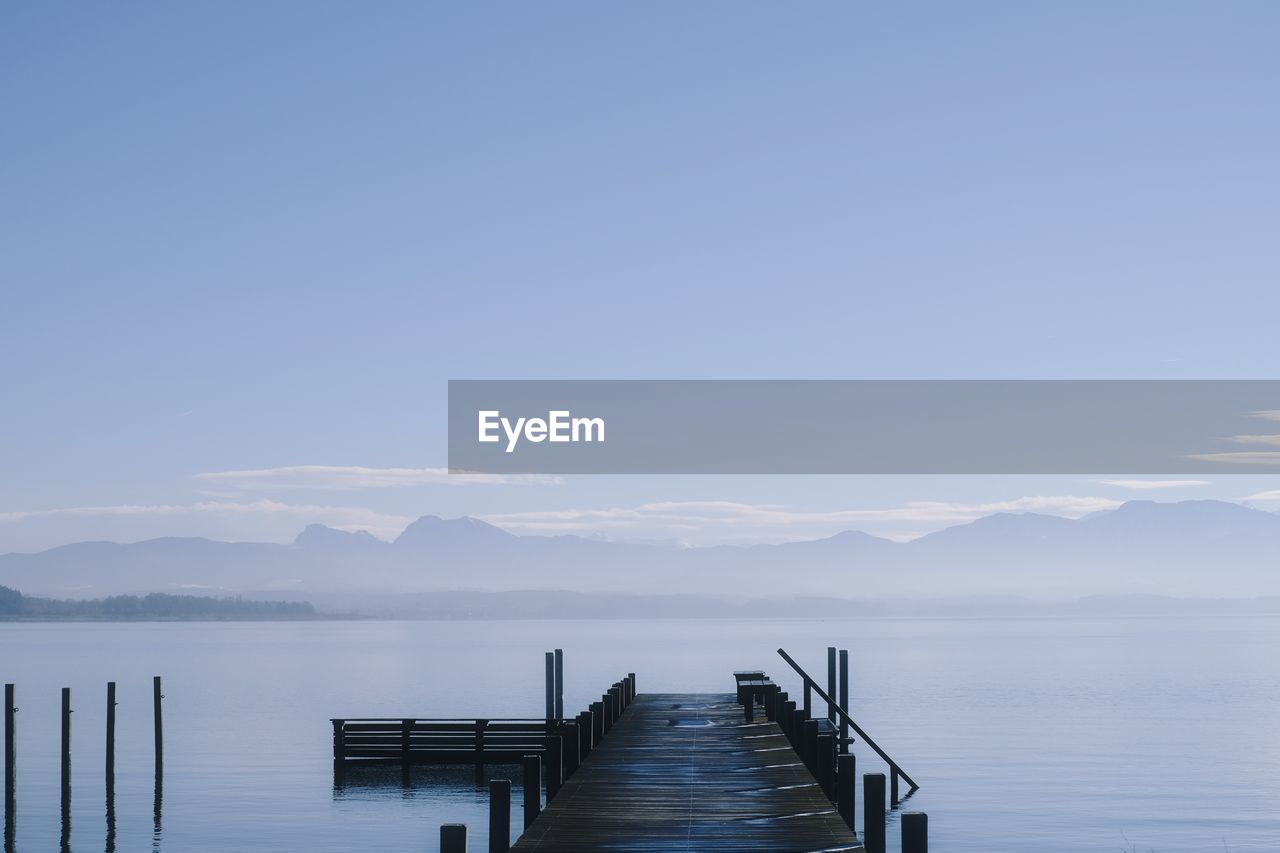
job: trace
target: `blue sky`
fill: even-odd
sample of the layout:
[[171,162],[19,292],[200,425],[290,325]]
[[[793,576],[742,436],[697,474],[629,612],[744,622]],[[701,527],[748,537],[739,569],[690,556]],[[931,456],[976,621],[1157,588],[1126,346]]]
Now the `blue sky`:
[[[1277,478],[1223,478],[1210,484],[1144,491],[1065,478],[578,478],[556,483],[444,485],[429,473],[372,477],[340,471],[211,480],[199,474],[306,466],[415,469],[443,467],[447,378],[1274,378],[1278,375],[1280,114],[1272,106],[1280,77],[1275,3],[647,4],[224,3],[6,4],[0,12],[0,401],[0,552],[90,537],[128,539],[164,533],[287,539],[309,519],[388,532],[420,513],[491,515],[520,530],[555,510],[588,532],[718,541],[796,535],[799,527],[749,507],[776,504],[795,514],[898,509],[911,500],[983,507],[1054,496],[1065,513],[1131,496],[1246,498],[1278,489]],[[890,528],[881,516],[805,517],[803,534],[855,526],[908,536],[938,523],[922,512]],[[731,502],[732,522],[707,521],[705,506],[655,523],[649,504]]]

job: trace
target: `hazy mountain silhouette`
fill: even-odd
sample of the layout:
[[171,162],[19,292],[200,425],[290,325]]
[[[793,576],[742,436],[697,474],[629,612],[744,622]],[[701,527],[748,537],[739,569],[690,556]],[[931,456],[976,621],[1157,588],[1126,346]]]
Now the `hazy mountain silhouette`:
[[128,544],[86,541],[37,553],[0,555],[0,583],[30,594],[88,597],[127,592],[179,591],[401,594],[437,590],[574,590],[585,593],[688,594],[725,597],[794,596],[872,597],[1007,596],[1073,597],[1100,593],[1199,596],[1279,595],[1280,515],[1214,500],[1171,503],[1136,501],[1074,521],[1045,515],[999,513],[900,544],[853,530],[818,540],[772,545],[672,548],[666,543],[626,543],[579,536],[517,536],[474,518],[420,517],[390,544],[362,532],[350,533],[316,524],[308,526],[291,544],[233,543],[194,538],[164,538]]

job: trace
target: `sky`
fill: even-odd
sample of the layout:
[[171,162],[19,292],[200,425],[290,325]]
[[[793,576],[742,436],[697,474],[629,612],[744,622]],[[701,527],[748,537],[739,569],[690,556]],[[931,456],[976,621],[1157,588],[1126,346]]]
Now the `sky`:
[[4,3],[0,26],[0,551],[35,550],[90,537],[126,541],[165,534],[286,541],[313,520],[390,537],[418,514],[481,516],[518,532],[572,532],[705,543],[805,538],[854,527],[902,539],[1000,509],[1082,515],[1130,499],[1221,498],[1280,510],[1280,478],[1234,476],[1159,488],[1064,477],[615,477],[456,481],[445,476],[445,390],[449,378],[1270,378],[1280,375],[1279,199],[1278,6],[1272,2],[968,3],[355,4]]

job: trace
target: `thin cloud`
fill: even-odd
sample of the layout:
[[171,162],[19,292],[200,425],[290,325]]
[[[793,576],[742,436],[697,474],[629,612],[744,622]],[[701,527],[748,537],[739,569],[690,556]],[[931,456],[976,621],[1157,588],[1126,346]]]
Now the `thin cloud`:
[[1244,499],[1246,501],[1280,501],[1280,490],[1269,490],[1254,494]]
[[1238,435],[1230,437],[1228,440],[1234,443],[1248,445],[1280,446],[1280,435],[1274,434],[1266,434],[1264,435]]
[[1276,421],[1280,421],[1280,410],[1264,410],[1251,413],[1252,417],[1268,420]]
[[1140,491],[1192,487],[1210,485],[1210,481],[1198,480],[1155,480],[1133,479],[1096,479],[1086,481],[1114,487]]
[[896,524],[927,524],[935,527],[965,522],[998,512],[1036,512],[1074,518],[1120,506],[1122,501],[1097,496],[1028,496],[1006,501],[982,503],[918,501],[891,508],[820,511],[802,510],[779,505],[741,503],[729,501],[671,501],[602,509],[568,509],[492,514],[482,517],[488,522],[515,532],[562,533],[658,528],[677,535],[711,530],[720,533],[735,530],[748,531],[754,539],[768,533],[786,539],[798,534],[823,535],[856,526]]
[[450,473],[448,468],[382,468],[351,466],[300,465],[270,468],[197,473],[194,478],[220,491],[250,492],[300,490],[318,490],[325,491],[400,488],[428,485],[540,485],[561,483],[561,478],[538,475],[516,475],[469,473]]
[[1237,452],[1225,452],[1190,455],[1189,459],[1227,464],[1248,465],[1280,465],[1280,451],[1241,451]]

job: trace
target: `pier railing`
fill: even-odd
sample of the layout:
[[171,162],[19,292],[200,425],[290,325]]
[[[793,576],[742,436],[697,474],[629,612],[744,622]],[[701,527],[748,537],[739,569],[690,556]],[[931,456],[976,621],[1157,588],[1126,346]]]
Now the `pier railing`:
[[[841,701],[838,701],[815,680],[783,649],[779,648],[777,652],[802,679],[804,690],[804,716],[806,721],[813,722],[814,736],[820,736],[821,728],[817,721],[812,721],[812,693],[828,705],[827,721],[839,725],[839,735],[832,735],[832,743],[840,753],[847,753],[849,744],[854,741],[847,733],[851,730],[886,763],[889,769],[890,793],[890,802],[896,808],[899,802],[899,778],[909,786],[908,796],[920,787],[881,746],[877,744],[848,713],[847,677],[847,657],[842,655]],[[834,693],[835,672],[835,654],[829,654],[828,685]],[[765,710],[769,710],[768,696]],[[834,757],[831,761],[834,770]]]

